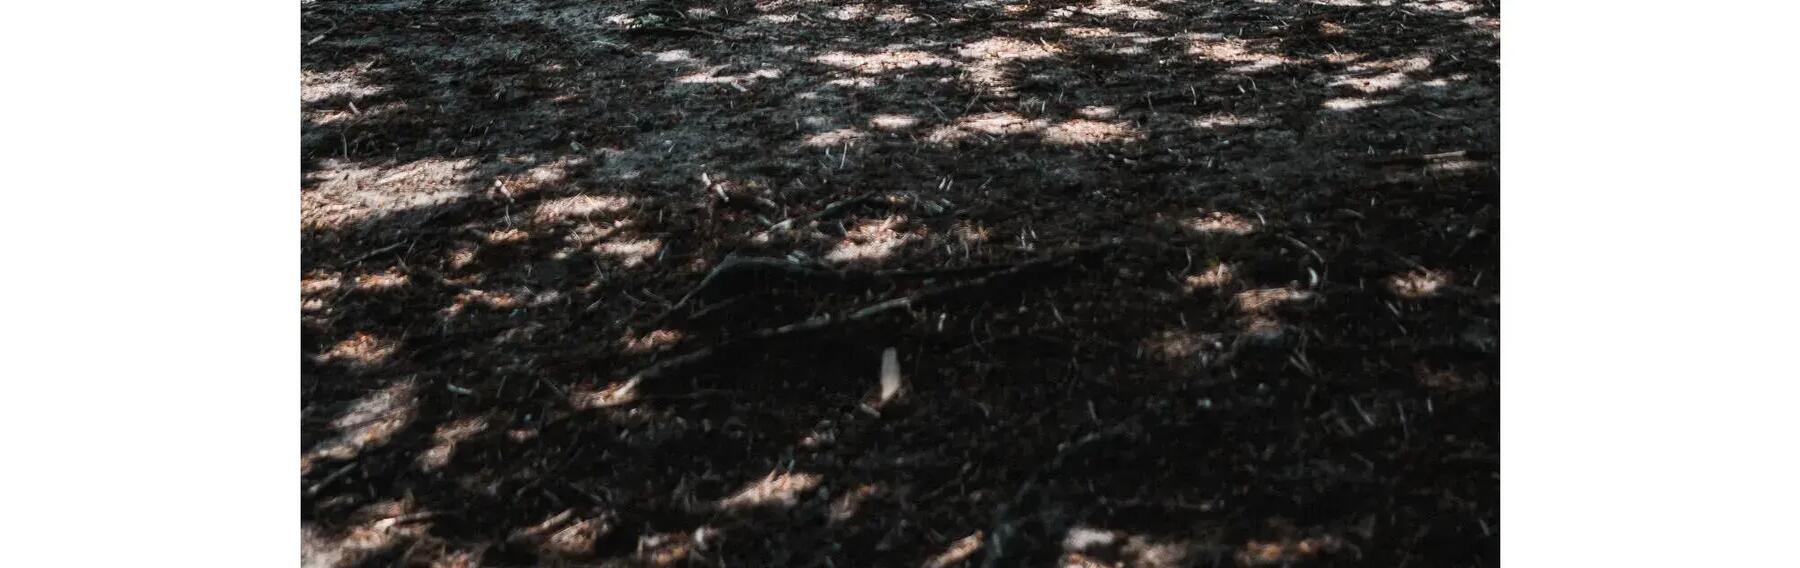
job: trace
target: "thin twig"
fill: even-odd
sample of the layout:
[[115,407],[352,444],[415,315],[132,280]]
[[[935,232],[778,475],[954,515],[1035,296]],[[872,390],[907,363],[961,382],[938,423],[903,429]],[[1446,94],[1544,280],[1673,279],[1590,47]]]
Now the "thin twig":
[[306,496],[311,497],[316,495],[325,487],[346,475],[357,466],[357,462],[351,462],[336,470],[329,474],[318,482],[311,486],[306,491]]
[[392,244],[375,249],[343,263],[345,267],[353,266],[360,263],[365,260],[396,249],[403,245],[407,244],[407,242],[397,242]]

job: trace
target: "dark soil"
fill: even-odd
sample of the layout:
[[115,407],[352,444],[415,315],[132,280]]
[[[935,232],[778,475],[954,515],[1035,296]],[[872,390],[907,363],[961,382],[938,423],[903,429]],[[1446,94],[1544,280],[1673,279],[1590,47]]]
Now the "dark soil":
[[[304,561],[310,566],[704,565],[709,566],[1484,566],[1498,563],[1499,5],[1482,1],[850,1],[846,0],[303,2],[303,440]],[[893,346],[907,383],[898,398],[877,396],[881,353]]]

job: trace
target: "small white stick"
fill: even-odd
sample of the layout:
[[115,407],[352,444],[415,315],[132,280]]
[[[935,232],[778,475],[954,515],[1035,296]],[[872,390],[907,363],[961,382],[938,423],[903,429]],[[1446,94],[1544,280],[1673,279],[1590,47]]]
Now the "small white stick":
[[893,398],[898,392],[902,385],[902,378],[900,369],[897,359],[897,351],[893,346],[885,349],[882,355],[882,362],[880,380],[880,401],[885,403]]

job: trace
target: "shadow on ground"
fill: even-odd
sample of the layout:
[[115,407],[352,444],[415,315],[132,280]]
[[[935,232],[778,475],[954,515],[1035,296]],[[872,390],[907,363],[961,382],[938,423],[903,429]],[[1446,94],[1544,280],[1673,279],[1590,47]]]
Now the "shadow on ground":
[[[1498,4],[1456,1],[733,2],[405,1],[359,2],[303,1],[302,363],[304,560],[308,566],[482,565],[954,566],[1489,565],[1498,561]],[[876,395],[880,353],[894,346],[908,385],[894,401]],[[730,257],[779,259],[751,267],[702,281]],[[667,372],[620,387],[648,367]]]

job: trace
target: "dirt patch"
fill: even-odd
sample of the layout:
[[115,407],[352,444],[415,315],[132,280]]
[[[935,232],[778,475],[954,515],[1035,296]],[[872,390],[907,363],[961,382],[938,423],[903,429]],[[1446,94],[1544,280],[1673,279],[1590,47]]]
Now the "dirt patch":
[[[1490,565],[1498,561],[1499,5],[1469,1],[1161,2],[1148,0],[927,2],[318,0],[302,3],[303,498],[305,561],[310,566],[595,564],[600,565],[903,566]],[[877,394],[882,352],[895,347],[906,384],[894,401]]]

